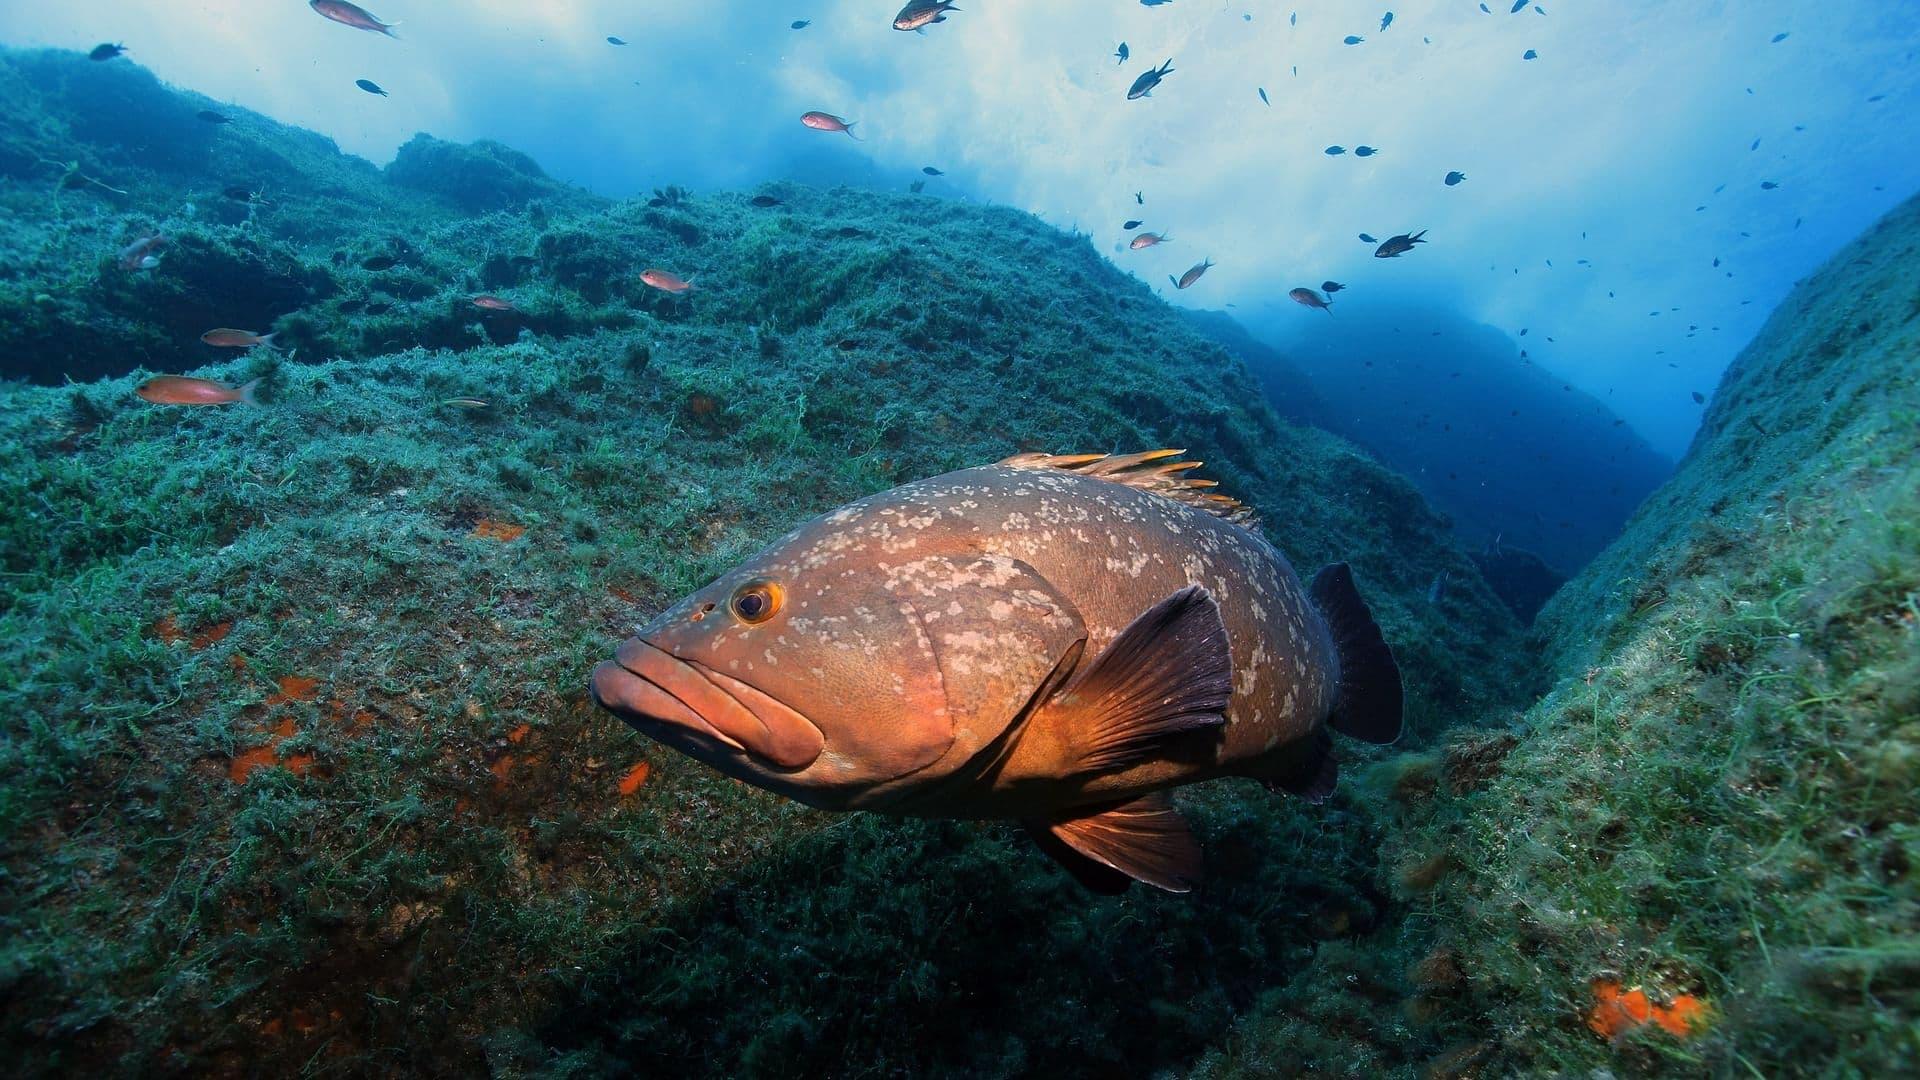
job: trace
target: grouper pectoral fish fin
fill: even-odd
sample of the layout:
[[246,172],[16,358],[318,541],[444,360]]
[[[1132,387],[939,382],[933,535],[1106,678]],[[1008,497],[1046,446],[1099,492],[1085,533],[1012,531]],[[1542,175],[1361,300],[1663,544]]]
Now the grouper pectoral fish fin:
[[1038,845],[1092,891],[1111,894],[1124,890],[1129,880],[1138,880],[1170,892],[1188,893],[1202,876],[1200,848],[1164,790],[1074,816],[1026,822]]
[[1033,722],[1052,731],[1068,751],[1067,770],[1073,774],[1124,768],[1154,756],[1168,739],[1198,730],[1222,727],[1232,691],[1232,663],[1227,629],[1216,601],[1204,586],[1188,586],[1168,596],[1134,619],[1094,660],[1055,696],[1040,706]]

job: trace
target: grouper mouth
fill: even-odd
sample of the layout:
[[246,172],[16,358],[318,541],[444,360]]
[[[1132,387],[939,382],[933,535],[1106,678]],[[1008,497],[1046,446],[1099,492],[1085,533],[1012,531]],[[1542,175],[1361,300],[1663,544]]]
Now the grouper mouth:
[[694,662],[683,660],[636,637],[627,639],[617,651],[615,660],[599,663],[592,672],[591,691],[596,702],[648,736],[707,759],[743,754],[781,769],[799,770],[815,762],[824,748],[823,732],[802,714],[744,682]]

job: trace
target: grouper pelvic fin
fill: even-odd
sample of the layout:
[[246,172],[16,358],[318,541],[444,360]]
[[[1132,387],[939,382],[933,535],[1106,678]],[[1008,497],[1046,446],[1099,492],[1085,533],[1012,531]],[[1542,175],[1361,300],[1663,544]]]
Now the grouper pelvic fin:
[[1237,500],[1211,491],[1218,482],[1189,477],[1182,474],[1202,466],[1198,461],[1169,462],[1162,460],[1186,453],[1184,449],[1162,449],[1123,455],[1086,454],[1068,455],[1028,453],[1013,456],[996,463],[1002,466],[1026,469],[1055,469],[1105,480],[1148,491],[1207,512],[1256,532],[1260,529],[1254,511]]
[[1338,562],[1319,571],[1310,588],[1311,600],[1328,623],[1338,653],[1340,676],[1333,710],[1327,722],[1334,731],[1380,745],[1395,742],[1402,730],[1403,688],[1397,662],[1354,584],[1349,566]]
[[1138,880],[1170,892],[1186,893],[1201,879],[1202,865],[1199,847],[1165,791],[1158,791],[1120,804],[1111,804],[1075,816],[1025,822],[1040,847],[1092,891],[1109,894],[1123,891],[1131,880]]
[[1038,710],[1033,722],[1057,733],[1071,752],[1070,772],[1094,772],[1130,766],[1157,754],[1167,739],[1195,730],[1222,727],[1232,692],[1232,664],[1228,632],[1217,603],[1206,587],[1191,585],[1173,593],[1134,619],[1090,664]]

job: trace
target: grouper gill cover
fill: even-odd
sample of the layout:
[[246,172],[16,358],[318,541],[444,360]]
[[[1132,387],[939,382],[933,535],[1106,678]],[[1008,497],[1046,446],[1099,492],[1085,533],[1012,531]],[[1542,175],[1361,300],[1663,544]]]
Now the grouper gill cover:
[[642,4],[96,0],[10,9],[0,32],[0,1055],[8,1076],[1488,1077],[1896,1076],[1920,1060],[1920,109],[1920,23],[1902,3],[1208,3],[1147,0]]

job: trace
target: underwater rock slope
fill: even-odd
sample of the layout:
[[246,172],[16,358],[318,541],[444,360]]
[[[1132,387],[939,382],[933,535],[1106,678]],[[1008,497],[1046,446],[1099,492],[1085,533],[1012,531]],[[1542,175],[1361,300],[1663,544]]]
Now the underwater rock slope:
[[[1584,1074],[1600,1069],[1659,1075],[1892,1075],[1910,1072],[1920,1045],[1920,635],[1920,204],[1902,206],[1799,286],[1730,369],[1678,474],[1647,501],[1621,538],[1548,604],[1536,624],[1559,684],[1512,729],[1461,736],[1435,756],[1382,765],[1404,814],[1387,857],[1403,868],[1398,887],[1423,898],[1438,932],[1405,934],[1399,970],[1371,957],[1348,965],[1366,980],[1410,988],[1435,1052],[1428,1068],[1439,1075]],[[1221,1065],[1280,1060],[1327,1041],[1284,1012],[1247,1029],[1238,1054]],[[1326,1049],[1331,1060],[1367,1060],[1364,1043]]]
[[[1005,826],[824,818],[660,750],[588,703],[586,672],[631,627],[812,514],[897,482],[1026,451],[1190,447],[1302,569],[1349,558],[1407,673],[1413,741],[1518,704],[1527,676],[1518,628],[1410,486],[1335,437],[1280,422],[1243,369],[1090,247],[1023,214],[923,198],[771,187],[760,198],[665,191],[613,205],[547,182],[510,150],[418,142],[384,173],[256,116],[210,129],[240,150],[186,152],[155,135],[146,158],[75,124],[77,87],[160,117],[199,108],[131,70],[106,78],[75,56],[8,54],[0,74],[36,158],[74,162],[118,194],[25,164],[5,185],[15,263],[0,300],[47,342],[93,326],[124,346],[61,356],[22,345],[38,379],[113,373],[75,386],[0,385],[0,1053],[29,1072],[564,1069],[826,1072],[851,1059],[883,1071],[1104,1069],[1186,1061],[1325,939],[1363,933],[1389,906],[1371,874],[1381,821],[1345,794],[1314,808],[1235,782],[1184,795],[1210,859],[1203,898],[1090,899]],[[261,408],[161,408],[132,393],[148,372],[199,366],[205,377],[263,380]],[[217,355],[196,337],[218,324],[278,331],[285,351]],[[158,265],[127,281],[113,253],[155,228],[176,239]],[[270,180],[217,215],[205,209],[242,158]],[[674,297],[639,282],[642,268],[665,267],[698,285]],[[245,293],[276,266],[285,295]],[[1427,584],[1443,572],[1456,584],[1431,604]]]

